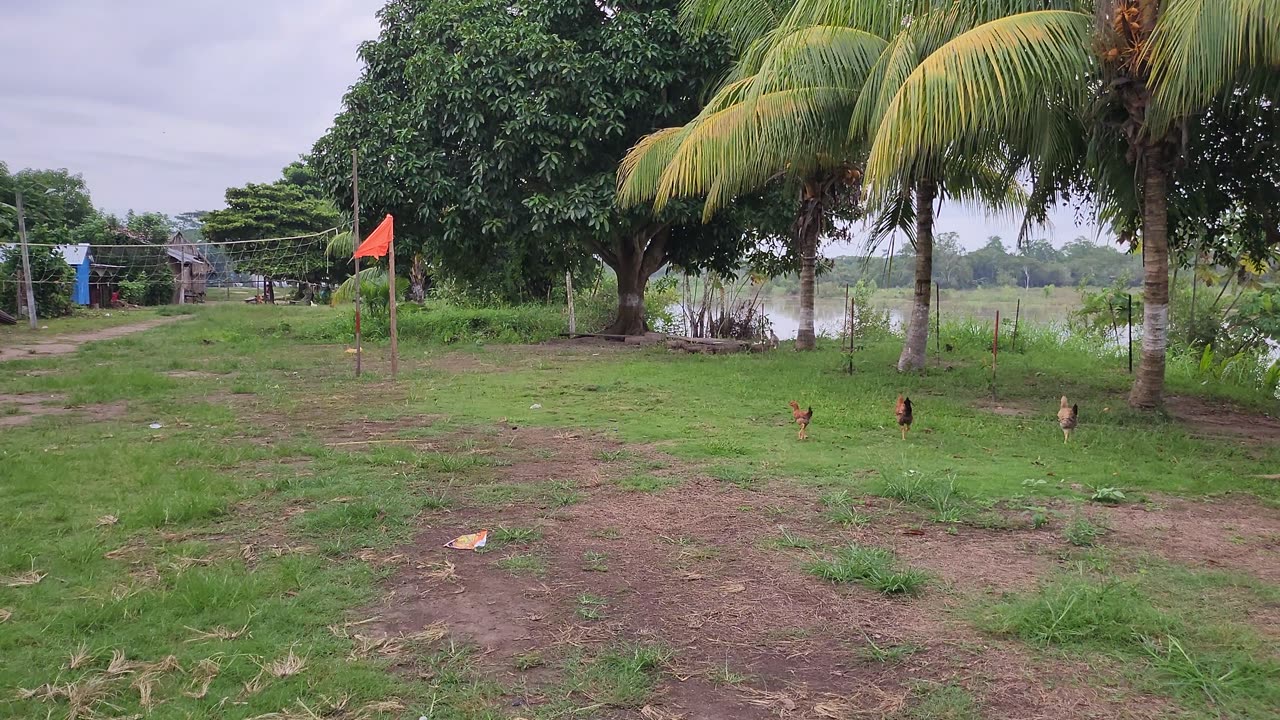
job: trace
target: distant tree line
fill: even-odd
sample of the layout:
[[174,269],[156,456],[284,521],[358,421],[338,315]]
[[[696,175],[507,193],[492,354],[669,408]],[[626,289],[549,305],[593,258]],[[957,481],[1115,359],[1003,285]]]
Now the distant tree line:
[[[1138,286],[1143,264],[1139,254],[1129,253],[1112,246],[1093,242],[1087,237],[1079,237],[1059,249],[1044,239],[1029,240],[1019,249],[1011,251],[999,236],[990,237],[985,246],[968,252],[961,246],[959,233],[949,232],[936,235],[933,253],[933,282],[944,289],[968,289],[999,286],[1034,287],[1059,286]],[[914,287],[914,250],[907,245],[891,256],[842,256],[826,259],[819,271],[820,282],[855,285],[861,281],[888,288]],[[793,294],[799,291],[799,276],[790,274],[773,279],[768,286],[769,293]]]

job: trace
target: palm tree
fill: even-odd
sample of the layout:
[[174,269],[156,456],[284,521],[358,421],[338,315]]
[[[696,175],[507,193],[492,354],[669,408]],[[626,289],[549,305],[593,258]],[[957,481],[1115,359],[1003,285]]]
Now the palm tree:
[[941,45],[913,69],[892,97],[877,128],[866,170],[873,189],[898,186],[919,161],[945,151],[1000,143],[1029,158],[1040,183],[1035,195],[1042,203],[1052,200],[1064,172],[1080,170],[1080,159],[1087,159],[1099,212],[1127,237],[1140,230],[1144,257],[1144,326],[1141,362],[1129,404],[1148,408],[1162,404],[1169,303],[1169,191],[1184,120],[1205,108],[1238,81],[1267,78],[1280,61],[1280,0],[1078,0],[1054,9],[1024,9],[987,21]]
[[[817,245],[834,203],[860,190],[862,154],[891,97],[911,69],[943,41],[987,19],[978,9],[945,7],[946,12],[934,12],[938,0],[846,0],[831,3],[809,0],[792,5],[785,13],[766,0],[736,4],[721,0],[697,0],[693,5],[703,22],[726,32],[743,48],[743,57],[727,83],[697,118],[682,128],[666,129],[645,139],[627,156],[620,173],[620,199],[625,205],[653,199],[658,209],[672,196],[706,194],[708,216],[735,196],[782,177],[799,186],[799,205],[793,233],[801,263],[801,317],[796,349],[814,347],[813,292]],[[974,154],[953,159],[942,153],[916,164],[897,186],[900,202],[889,205],[874,224],[870,246],[895,229],[904,229],[916,247],[916,298],[899,369],[922,369],[927,345],[932,273],[932,237],[935,201],[943,196],[976,197],[1001,206],[1020,197],[1012,172],[973,162]],[[979,154],[984,163],[996,157],[991,153]],[[913,196],[914,208],[902,203]]]
[[[795,349],[812,350],[816,344],[813,312],[817,248],[834,209],[859,203],[861,174],[858,159],[866,152],[851,140],[847,131],[861,82],[887,43],[883,38],[856,28],[815,25],[778,39],[773,36],[758,38],[728,80],[698,116],[683,127],[663,129],[644,138],[625,158],[619,172],[619,201],[626,206],[651,201],[659,212],[674,197],[705,196],[704,221],[735,198],[780,180],[797,186],[798,194],[793,233],[801,265],[801,314]],[[806,122],[796,123],[797,107],[810,114]],[[807,85],[798,85],[795,77],[806,77]]]

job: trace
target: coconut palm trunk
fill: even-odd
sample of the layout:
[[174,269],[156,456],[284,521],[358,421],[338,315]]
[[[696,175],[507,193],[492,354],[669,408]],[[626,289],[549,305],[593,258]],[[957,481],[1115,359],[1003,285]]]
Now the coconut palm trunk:
[[916,182],[915,192],[916,208],[916,239],[915,286],[912,310],[907,329],[906,338],[898,363],[898,370],[902,372],[923,370],[926,360],[931,299],[931,284],[933,265],[933,230],[934,220],[933,209],[937,191],[936,183],[928,178]]
[[1169,315],[1169,251],[1167,198],[1168,186],[1168,171],[1163,153],[1158,150],[1148,151],[1145,166],[1143,192],[1143,219],[1142,238],[1144,253],[1144,312],[1141,357],[1136,379],[1129,398],[1130,405],[1143,408],[1159,407],[1163,400]]
[[795,231],[798,251],[801,260],[800,279],[800,310],[795,349],[799,351],[807,351],[816,349],[816,338],[814,313],[817,246],[822,227],[823,211],[821,186],[815,182],[805,181],[802,192],[801,207],[797,216]]

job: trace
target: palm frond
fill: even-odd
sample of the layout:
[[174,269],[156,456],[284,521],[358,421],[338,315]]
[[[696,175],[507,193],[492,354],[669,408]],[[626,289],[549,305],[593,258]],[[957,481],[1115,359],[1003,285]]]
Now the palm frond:
[[846,88],[805,88],[768,93],[736,104],[691,124],[688,134],[672,157],[658,188],[654,207],[661,209],[670,198],[700,196],[715,187],[716,195],[709,195],[705,212],[708,217],[729,198],[758,188],[777,174],[803,175],[818,167],[841,164],[847,154],[843,126],[856,95]]
[[1147,51],[1151,69],[1151,85],[1154,103],[1148,118],[1153,130],[1161,132],[1178,118],[1193,114],[1208,106],[1243,71],[1280,67],[1280,0],[1166,0]]
[[661,179],[676,151],[691,129],[690,125],[659,130],[644,137],[626,155],[620,165],[618,173],[618,203],[620,207],[626,208],[653,201],[656,197]]
[[688,26],[700,31],[715,31],[725,36],[736,51],[741,52],[780,24],[793,5],[792,0],[685,0],[680,7],[681,18]]
[[325,248],[325,253],[326,257],[334,259],[341,259],[350,261],[354,254],[354,246],[352,233],[350,231],[336,232],[329,240]]
[[916,173],[919,164],[961,144],[975,148],[1001,143],[1010,130],[1025,126],[1028,113],[1044,111],[1046,95],[1069,97],[1083,94],[1084,79],[1095,66],[1089,43],[1093,17],[1079,12],[1053,10],[1024,13],[986,23],[949,41],[918,65],[893,97],[876,132],[867,168],[868,182],[875,188],[894,188],[893,178]]
[[915,245],[915,205],[913,193],[905,190],[894,195],[888,202],[884,203],[868,225],[868,233],[864,248],[869,255],[875,252],[885,240],[900,232],[906,236],[910,244]]
[[[362,285],[362,293],[371,285],[379,285],[385,290],[388,280],[387,269],[380,265],[362,269],[359,274],[360,281]],[[354,275],[347,279],[335,289],[331,297],[331,304],[335,305],[354,301],[355,293],[356,276]]]

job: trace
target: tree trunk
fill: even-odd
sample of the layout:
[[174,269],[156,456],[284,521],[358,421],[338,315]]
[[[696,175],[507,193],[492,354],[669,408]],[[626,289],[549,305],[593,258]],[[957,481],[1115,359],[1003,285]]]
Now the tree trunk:
[[1141,358],[1135,382],[1129,397],[1130,406],[1142,408],[1154,408],[1162,405],[1168,332],[1169,296],[1168,212],[1167,207],[1168,169],[1162,152],[1157,148],[1147,151],[1143,187],[1143,223],[1142,238],[1144,253],[1144,313]]
[[927,351],[931,296],[931,282],[933,266],[933,204],[937,193],[936,184],[931,180],[925,179],[917,182],[915,190],[916,200],[916,232],[915,245],[916,251],[914,300],[903,349],[898,364],[898,370],[902,372],[925,369]]
[[614,243],[614,247],[600,253],[603,259],[616,273],[618,289],[618,306],[614,322],[601,332],[605,334],[628,335],[644,335],[648,330],[644,297],[649,277],[662,268],[667,262],[666,248],[669,237],[669,226],[648,226],[634,234],[622,237]]
[[425,300],[426,286],[426,272],[424,259],[420,253],[415,253],[412,259],[409,275],[410,283],[408,294],[408,300],[414,302],[422,302]]
[[805,182],[802,199],[796,226],[797,249],[801,259],[800,280],[800,311],[796,341],[794,347],[798,351],[808,351],[816,349],[816,337],[814,316],[817,244],[821,233],[823,216],[822,189],[812,182]]
[[274,282],[271,277],[267,277],[264,282],[264,302],[274,304],[275,300],[274,287]]

